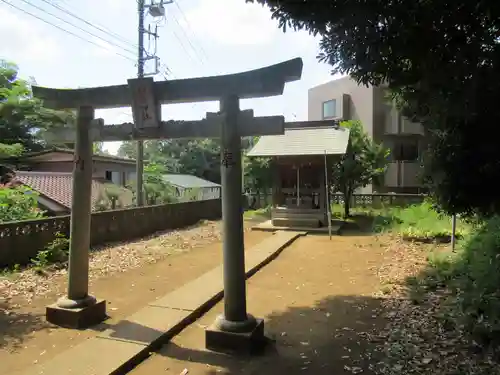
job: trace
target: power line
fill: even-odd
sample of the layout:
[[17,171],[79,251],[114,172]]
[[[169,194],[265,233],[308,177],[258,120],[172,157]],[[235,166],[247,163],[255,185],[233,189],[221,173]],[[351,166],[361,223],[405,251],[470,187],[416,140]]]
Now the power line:
[[[193,57],[186,47],[183,42],[179,36],[176,32],[176,31],[172,29],[172,32],[174,36],[177,40],[182,48],[185,52],[188,57],[193,61],[195,61],[195,57]],[[202,61],[198,59],[198,62]]]
[[[175,1],[174,3],[178,9],[187,26],[187,27],[195,37],[196,38],[197,36],[193,29],[192,29],[188,20],[183,10],[179,4],[178,1]],[[199,44],[200,50],[201,50],[206,59],[208,59],[206,52],[200,42]]]
[[41,21],[62,31],[77,38],[93,45],[111,52],[126,59],[135,62],[137,61],[128,56],[124,55],[119,52],[112,50],[101,45],[97,43],[87,39],[64,28],[54,24],[32,13],[12,4],[5,0],[0,0],[0,1],[9,6],[15,9],[28,15]]
[[26,0],[20,0],[27,4],[53,17],[73,27],[82,31],[111,45],[115,47],[120,48],[124,51],[130,53],[135,54],[135,52],[122,47],[99,36],[78,26],[77,26],[70,22],[52,13],[47,11],[39,6],[35,5],[30,2]]
[[122,42],[135,48],[138,46],[134,43],[118,34],[95,23],[90,22],[71,12],[63,7],[48,0],[41,0],[44,2],[69,15],[70,16],[75,18],[96,29],[117,39],[122,41]]
[[196,47],[194,46],[189,37],[186,33],[184,29],[175,16],[175,15],[172,14],[172,16],[174,20],[177,24],[186,38],[189,44],[195,53],[202,64],[204,63],[203,59],[198,54]]

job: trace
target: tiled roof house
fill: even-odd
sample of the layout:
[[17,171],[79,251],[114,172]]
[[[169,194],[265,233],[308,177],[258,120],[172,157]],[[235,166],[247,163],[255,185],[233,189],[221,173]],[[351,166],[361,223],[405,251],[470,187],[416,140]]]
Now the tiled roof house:
[[[62,215],[70,213],[72,204],[72,188],[73,180],[72,173],[60,172],[26,171],[15,171],[14,183],[24,185],[35,191],[39,194],[38,200],[40,205],[54,215]],[[131,206],[133,203],[133,195],[131,191],[123,187],[120,187],[100,178],[92,178],[92,209],[95,211],[99,209],[102,201],[110,201],[106,194],[107,189],[112,189],[119,192],[119,196],[115,208]]]
[[[71,210],[72,194],[72,187],[73,151],[64,149],[53,149],[25,155],[20,159],[12,161],[15,165],[22,165],[24,170],[18,170],[14,172],[15,176],[13,182],[27,186],[39,193],[39,204],[51,214],[56,215],[68,214]],[[114,194],[118,191],[119,196],[115,207],[126,207],[133,204],[133,193],[124,187],[135,178],[135,160],[108,155],[94,155],[93,159],[92,182],[92,207],[95,211],[100,208],[102,201],[109,203],[107,191],[113,190]]]

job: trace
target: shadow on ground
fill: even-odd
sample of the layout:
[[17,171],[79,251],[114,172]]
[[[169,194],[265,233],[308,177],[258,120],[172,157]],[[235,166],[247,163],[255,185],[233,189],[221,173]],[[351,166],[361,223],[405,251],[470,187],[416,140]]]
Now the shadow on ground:
[[[376,346],[370,338],[368,331],[375,329],[382,332],[385,322],[386,311],[382,308],[381,299],[357,296],[336,296],[318,302],[315,307],[291,307],[283,313],[268,316],[265,321],[266,327],[266,335],[273,341],[262,355],[254,357],[235,357],[197,349],[181,347],[172,342],[163,347],[156,355],[166,356],[182,363],[190,372],[198,374],[299,374],[309,373],[314,374],[365,374],[374,373],[373,368],[378,361],[377,356],[369,353],[375,353]],[[197,331],[197,341],[203,342],[203,328],[199,327]],[[201,371],[199,364],[203,364]]]
[[366,235],[372,235],[383,231],[397,224],[401,224],[401,220],[391,215],[369,214],[353,213],[348,219],[343,221],[340,234],[345,235],[361,236]]
[[23,346],[24,341],[29,339],[30,334],[33,332],[50,328],[50,324],[46,322],[44,314],[29,313],[21,312],[14,308],[7,302],[0,302],[0,348],[8,347],[12,349],[17,349]]

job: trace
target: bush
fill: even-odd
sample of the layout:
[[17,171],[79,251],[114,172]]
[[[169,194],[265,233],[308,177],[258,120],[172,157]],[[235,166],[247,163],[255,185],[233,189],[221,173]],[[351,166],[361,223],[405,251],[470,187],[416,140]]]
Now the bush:
[[67,261],[69,253],[69,240],[61,232],[57,232],[54,239],[45,249],[38,252],[36,258],[32,259],[33,265],[37,268],[42,268],[55,263],[61,263]]
[[37,219],[43,217],[44,212],[38,208],[37,193],[28,188],[20,186],[22,187],[0,187],[0,223],[6,222]]

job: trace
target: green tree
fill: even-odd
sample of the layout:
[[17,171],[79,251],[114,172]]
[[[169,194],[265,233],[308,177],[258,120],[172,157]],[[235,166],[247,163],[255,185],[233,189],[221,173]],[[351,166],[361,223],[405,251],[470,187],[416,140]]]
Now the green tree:
[[0,143],[0,159],[20,156],[24,152],[24,148],[22,144],[18,143],[12,144],[8,144]]
[[[169,140],[147,141],[144,144],[144,150],[145,158],[148,162],[153,162],[164,167],[165,173],[172,173],[189,174],[215,182],[220,184],[220,141],[217,139],[181,139],[177,140]],[[245,187],[253,189],[260,189],[269,188],[271,179],[270,175],[271,171],[268,159],[249,158],[243,157],[245,179],[248,183]],[[123,142],[119,149],[118,154],[123,157],[135,158],[136,154],[136,147],[135,142]],[[247,137],[242,140],[242,147],[245,153],[258,139],[258,137]]]
[[[144,168],[144,192],[147,203],[151,205],[173,203],[177,202],[177,198],[175,192],[175,188],[164,179],[164,175],[168,173],[164,165],[153,162],[148,162]],[[135,183],[132,182],[129,188],[136,193],[135,188]]]
[[164,175],[167,173],[166,169],[163,165],[155,163],[148,163],[144,169],[144,190],[146,195],[146,199],[150,204],[169,203],[173,203],[177,201],[175,193],[175,188],[164,179]]
[[123,157],[131,158],[132,159],[136,159],[137,155],[136,146],[137,142],[131,141],[125,141],[121,143],[119,148],[117,152],[118,156]]
[[30,84],[25,80],[19,78],[18,73],[18,67],[14,64],[0,59],[0,139],[3,144],[10,145],[20,144],[26,152],[42,150],[46,145],[43,139],[44,132],[50,129],[54,129],[68,123],[74,123],[74,113],[71,111],[57,111],[49,109],[43,107],[40,100],[33,98]]
[[332,169],[332,183],[335,191],[340,191],[344,197],[344,216],[347,218],[350,214],[350,205],[351,199],[356,189],[364,187],[372,183],[376,183],[385,173],[388,162],[389,150],[377,143],[365,132],[361,122],[357,121],[345,121],[339,125],[350,130],[350,135],[349,144],[346,154],[341,161],[334,165]]
[[93,147],[93,153],[96,154],[106,154],[106,152],[103,147],[104,142],[93,142],[92,149]]
[[28,188],[20,186],[21,187],[17,187],[6,185],[0,185],[0,223],[16,221],[37,219],[43,217],[44,212],[38,208],[37,193]]
[[[173,140],[168,140],[148,141],[144,143],[144,152],[145,160],[154,162],[163,165],[168,173],[178,173],[194,175],[215,182],[220,182],[220,148],[218,140],[206,139],[178,139]],[[135,142],[124,142],[117,153],[121,156],[135,158],[136,155]]]
[[331,65],[333,73],[349,74],[361,84],[386,84],[404,114],[424,125],[430,138],[429,154],[425,162],[427,180],[440,206],[450,213],[471,214],[475,212],[490,214],[500,213],[500,197],[495,190],[500,176],[499,157],[496,137],[489,136],[500,121],[500,108],[496,100],[500,95],[500,8],[495,0],[476,1],[472,0],[457,0],[453,2],[438,0],[418,1],[390,0],[386,1],[344,0],[255,0],[267,5],[281,28],[304,29],[321,37],[319,59]]
[[244,188],[256,192],[259,197],[260,191],[266,191],[272,187],[272,177],[271,158],[249,157],[248,158],[245,154],[243,159],[244,167]]

